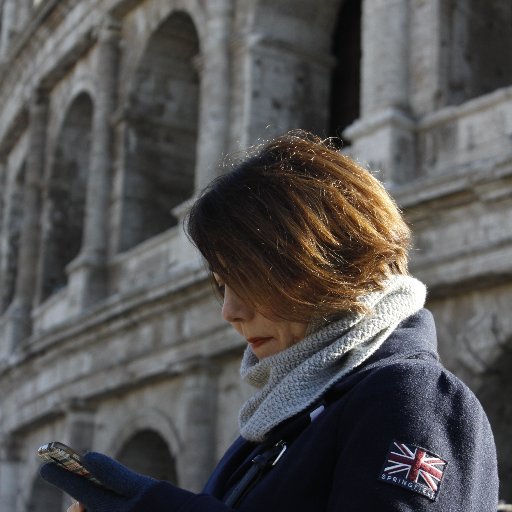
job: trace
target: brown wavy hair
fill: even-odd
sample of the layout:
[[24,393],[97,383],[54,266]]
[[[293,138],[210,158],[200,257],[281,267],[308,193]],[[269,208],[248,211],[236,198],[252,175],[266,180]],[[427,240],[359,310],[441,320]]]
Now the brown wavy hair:
[[346,155],[339,152],[330,139],[323,140],[309,133],[294,131],[251,149],[242,161],[234,162],[232,170],[214,180],[202,193],[193,205],[187,217],[186,228],[188,235],[206,260],[211,271],[216,273],[241,297],[260,311],[269,315],[294,321],[309,321],[347,312],[366,312],[360,298],[369,292],[382,288],[383,282],[392,274],[407,274],[410,232],[397,206],[384,187],[372,174]]

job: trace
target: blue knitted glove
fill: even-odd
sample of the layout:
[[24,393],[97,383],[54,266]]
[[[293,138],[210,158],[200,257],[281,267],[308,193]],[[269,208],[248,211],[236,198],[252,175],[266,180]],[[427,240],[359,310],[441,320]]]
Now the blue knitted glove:
[[[136,473],[110,458],[100,453],[90,452],[82,458],[83,464],[98,480],[104,484],[104,488],[53,463],[48,463],[42,466],[40,470],[41,477],[48,482],[58,487],[85,505],[87,512],[133,512],[149,490],[164,483],[149,477]],[[168,492],[176,488],[170,484],[164,484],[169,487]]]

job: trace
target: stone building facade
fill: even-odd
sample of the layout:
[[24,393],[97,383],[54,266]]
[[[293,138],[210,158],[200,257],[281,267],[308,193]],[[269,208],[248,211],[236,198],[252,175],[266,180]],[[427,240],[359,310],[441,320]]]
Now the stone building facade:
[[190,200],[218,171],[224,155],[291,128],[306,128],[324,135],[343,135],[345,150],[366,163],[383,179],[405,212],[416,236],[411,271],[429,285],[429,306],[436,317],[443,362],[474,390],[489,414],[498,444],[503,499],[512,500],[512,314],[512,5],[505,0],[0,0],[0,509],[13,512],[63,510],[67,499],[37,478],[38,463],[34,453],[39,444],[56,438],[79,448],[103,451],[140,470],[198,490],[219,456],[236,435],[237,409],[250,391],[239,384],[238,367],[243,342],[223,324],[202,263],[180,227]]

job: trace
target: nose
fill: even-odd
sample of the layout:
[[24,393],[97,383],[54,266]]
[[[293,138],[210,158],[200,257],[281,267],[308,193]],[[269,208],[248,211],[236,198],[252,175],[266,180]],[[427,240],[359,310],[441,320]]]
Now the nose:
[[250,320],[251,316],[253,313],[252,307],[245,302],[226,285],[224,289],[224,297],[222,309],[222,315],[223,319],[230,323],[239,322]]

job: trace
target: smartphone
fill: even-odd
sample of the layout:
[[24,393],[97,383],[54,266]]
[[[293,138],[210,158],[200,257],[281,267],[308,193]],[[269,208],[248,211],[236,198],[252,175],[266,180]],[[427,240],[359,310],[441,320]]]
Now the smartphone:
[[69,471],[86,478],[99,485],[102,485],[100,481],[95,478],[82,464],[80,455],[75,451],[73,449],[62,443],[54,441],[40,446],[37,451],[39,457],[46,462],[51,462],[55,463]]

